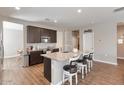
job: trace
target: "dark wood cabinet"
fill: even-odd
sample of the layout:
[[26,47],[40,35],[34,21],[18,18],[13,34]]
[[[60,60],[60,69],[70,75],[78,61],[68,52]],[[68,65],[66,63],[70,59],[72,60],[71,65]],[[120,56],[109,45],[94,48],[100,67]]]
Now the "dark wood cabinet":
[[56,43],[57,41],[57,36],[56,32],[57,34],[56,30],[47,29],[41,28],[41,38],[42,36],[45,37],[49,37],[50,38],[49,43]]
[[52,30],[48,33],[50,33],[51,41],[51,43],[56,43],[57,41],[57,35],[55,30]]
[[40,28],[38,27],[31,26],[27,26],[27,43],[40,43],[41,39],[40,41]]
[[55,48],[54,50],[53,48],[51,52],[53,53],[56,52],[59,52],[59,48]]
[[44,76],[50,83],[51,81],[51,59],[50,58],[44,57],[44,61],[43,59],[44,65]]
[[32,51],[31,53],[30,51],[29,58],[29,66],[35,65],[36,64],[43,63],[43,57],[40,55],[43,54],[43,51]]
[[[46,54],[47,49],[46,51],[41,50],[39,51],[30,51],[32,52],[28,53],[29,57],[29,66],[36,65],[34,64],[39,64],[44,62],[44,57],[40,55],[45,54]],[[59,48],[55,48],[51,50],[52,54],[54,52],[59,52]],[[45,58],[45,60],[46,60],[46,59]]]
[[49,37],[50,35],[50,30],[49,29],[41,28],[40,31],[41,31],[40,34],[42,36]]
[[49,42],[47,43],[56,43],[57,41],[57,33],[56,35],[57,31],[55,30],[54,30],[43,28],[31,26],[27,26],[27,43],[45,43],[47,42],[43,42],[42,37],[44,37],[49,38]]

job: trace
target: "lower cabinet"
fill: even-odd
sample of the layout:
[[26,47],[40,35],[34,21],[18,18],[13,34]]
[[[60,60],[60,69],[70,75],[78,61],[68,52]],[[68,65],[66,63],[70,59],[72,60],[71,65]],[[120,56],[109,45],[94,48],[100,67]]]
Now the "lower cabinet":
[[[29,66],[31,66],[37,64],[45,62],[44,61],[44,57],[42,56],[41,55],[41,54],[45,54],[46,52],[45,53],[42,49],[41,51],[31,51],[29,54]],[[59,52],[59,48],[56,48],[51,50],[52,54],[54,52]],[[46,59],[45,58],[45,60],[46,60]]]
[[35,65],[36,64],[43,63],[43,57],[40,55],[44,52],[40,51],[32,51],[31,53],[30,51],[29,60],[29,66]]
[[51,51],[52,53],[55,52],[59,52],[59,48],[56,48]]
[[44,76],[50,83],[51,81],[51,59],[46,57],[43,58],[44,66]]

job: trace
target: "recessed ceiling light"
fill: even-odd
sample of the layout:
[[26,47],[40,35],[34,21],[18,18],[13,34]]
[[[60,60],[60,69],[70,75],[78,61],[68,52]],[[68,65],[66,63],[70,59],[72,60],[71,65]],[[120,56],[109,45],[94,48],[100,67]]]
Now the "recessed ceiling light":
[[16,10],[20,10],[22,8],[18,7],[15,7]]
[[57,20],[54,20],[54,23],[57,23]]
[[78,9],[77,12],[80,13],[83,11],[80,9]]

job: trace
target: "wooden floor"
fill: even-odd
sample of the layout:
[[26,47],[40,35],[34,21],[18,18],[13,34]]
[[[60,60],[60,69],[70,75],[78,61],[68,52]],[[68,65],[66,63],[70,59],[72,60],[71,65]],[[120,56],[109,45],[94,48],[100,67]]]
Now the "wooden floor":
[[[7,59],[7,60],[4,61],[4,65],[3,74],[2,84],[9,85],[13,84],[16,85],[49,85],[50,83],[44,78],[43,73],[43,64],[36,65],[28,67],[22,67],[22,61],[16,61],[16,59],[11,59],[11,61]],[[118,60],[118,65],[116,66],[102,63],[96,62],[94,62],[93,70],[89,73],[88,74],[85,78],[85,79],[82,80],[80,74],[77,76],[79,77],[78,82],[79,80],[78,85],[117,85],[124,84],[124,60]],[[67,84],[68,84],[68,82],[64,83]]]
[[7,59],[4,61],[3,72],[3,77],[2,82],[3,80],[2,84],[9,85],[7,84],[11,85],[15,84],[13,85],[44,85],[48,84],[46,85],[51,84],[44,78],[43,73],[43,64],[36,65],[28,67],[22,67],[22,63],[21,62],[23,61],[20,61],[22,60],[16,61],[15,57],[14,59]]
[[95,63],[92,71],[88,74],[84,80],[80,80],[79,83],[79,85],[90,85],[88,84],[93,85],[123,85],[124,83],[124,60],[118,60],[118,64],[117,66],[108,64],[101,63],[97,62]]

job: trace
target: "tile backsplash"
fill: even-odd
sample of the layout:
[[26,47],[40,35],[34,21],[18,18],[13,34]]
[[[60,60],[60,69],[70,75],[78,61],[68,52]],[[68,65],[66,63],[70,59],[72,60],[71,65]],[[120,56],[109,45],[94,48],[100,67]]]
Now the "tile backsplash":
[[33,46],[33,50],[39,50],[44,49],[49,47],[50,48],[56,48],[56,43],[31,43],[26,45],[27,48],[31,46]]

